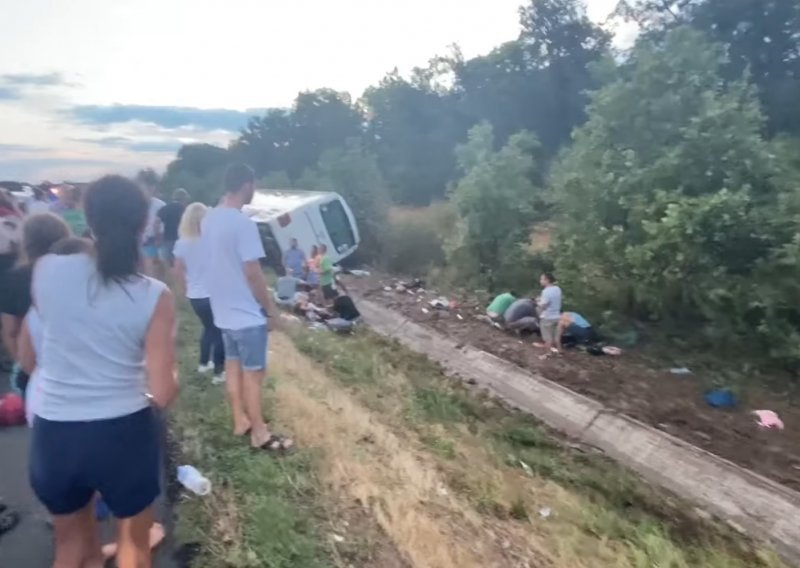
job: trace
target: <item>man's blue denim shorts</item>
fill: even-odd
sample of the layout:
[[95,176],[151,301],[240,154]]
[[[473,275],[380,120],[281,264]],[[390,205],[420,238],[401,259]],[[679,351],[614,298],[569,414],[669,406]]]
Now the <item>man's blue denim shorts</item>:
[[226,360],[238,360],[243,370],[248,371],[257,371],[266,369],[267,363],[268,328],[266,324],[237,330],[222,329]]

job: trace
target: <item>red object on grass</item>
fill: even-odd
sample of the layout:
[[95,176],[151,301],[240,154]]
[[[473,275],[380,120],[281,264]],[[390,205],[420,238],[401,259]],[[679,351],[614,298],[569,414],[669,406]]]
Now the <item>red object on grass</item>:
[[13,393],[9,393],[0,398],[0,426],[15,426],[25,424],[25,414],[24,403],[21,397]]

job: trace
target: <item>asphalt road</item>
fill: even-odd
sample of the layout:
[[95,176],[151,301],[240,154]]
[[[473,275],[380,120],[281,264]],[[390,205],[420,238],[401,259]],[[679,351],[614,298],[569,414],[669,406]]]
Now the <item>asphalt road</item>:
[[[30,430],[26,427],[0,428],[0,501],[19,513],[20,521],[16,528],[0,536],[0,568],[50,568],[52,564],[52,532],[46,521],[47,515],[46,510],[39,504],[29,486],[27,470],[28,445]],[[157,503],[158,517],[163,520],[168,533],[167,539],[158,550],[154,564],[155,568],[173,568],[177,566],[172,557],[171,520],[168,515],[168,508],[162,498]],[[7,392],[9,387],[7,375],[0,373],[0,394]],[[110,539],[114,528],[110,526],[103,526],[103,535]],[[166,485],[162,481],[162,489]]]

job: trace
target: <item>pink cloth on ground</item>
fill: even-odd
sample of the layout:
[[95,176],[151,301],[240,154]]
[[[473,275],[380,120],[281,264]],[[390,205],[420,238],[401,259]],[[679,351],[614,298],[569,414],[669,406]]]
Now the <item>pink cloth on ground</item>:
[[780,430],[784,430],[784,423],[774,411],[766,410],[759,410],[752,412],[759,418],[758,424],[759,426],[770,429],[775,428]]

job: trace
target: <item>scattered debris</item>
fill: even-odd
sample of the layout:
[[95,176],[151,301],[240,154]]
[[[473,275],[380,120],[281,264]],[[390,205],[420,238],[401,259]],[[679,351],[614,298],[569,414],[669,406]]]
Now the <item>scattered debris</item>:
[[439,297],[429,301],[429,305],[435,309],[446,310],[450,308],[450,301],[445,297]]
[[441,496],[447,496],[449,493],[447,489],[444,485],[440,483],[437,488],[437,493]]
[[544,519],[546,519],[550,517],[552,513],[552,512],[551,508],[545,507],[546,508],[541,508],[538,512],[540,517]]
[[717,389],[705,393],[704,398],[708,405],[714,408],[733,408],[737,406],[738,402],[734,393],[726,389]]
[[431,313],[429,312],[431,311],[424,307],[422,308],[421,309],[422,313],[427,314]]
[[532,469],[528,464],[521,460],[518,460],[520,465],[525,472],[528,476],[533,477],[534,473]]
[[669,370],[670,373],[676,375],[687,375],[692,374],[692,371],[686,367],[674,367]]
[[346,539],[342,536],[334,533],[333,532],[331,536],[335,543],[343,543],[345,540]]
[[601,349],[605,355],[614,356],[619,356],[622,354],[622,350],[620,348],[613,346],[605,346]]
[[463,320],[464,319],[462,315],[460,314],[456,314],[458,319],[461,320]]
[[385,292],[390,292],[394,289],[390,286],[385,286],[384,289]]
[[349,270],[349,274],[350,274],[357,277],[368,277],[372,274],[368,271],[359,269],[351,269],[353,270]]
[[757,410],[752,413],[758,417],[758,425],[762,428],[783,430],[785,425],[776,412],[769,410]]
[[177,468],[177,478],[180,484],[192,492],[198,495],[203,496],[207,495],[211,493],[211,482],[200,473],[197,469],[190,465],[182,465]]

